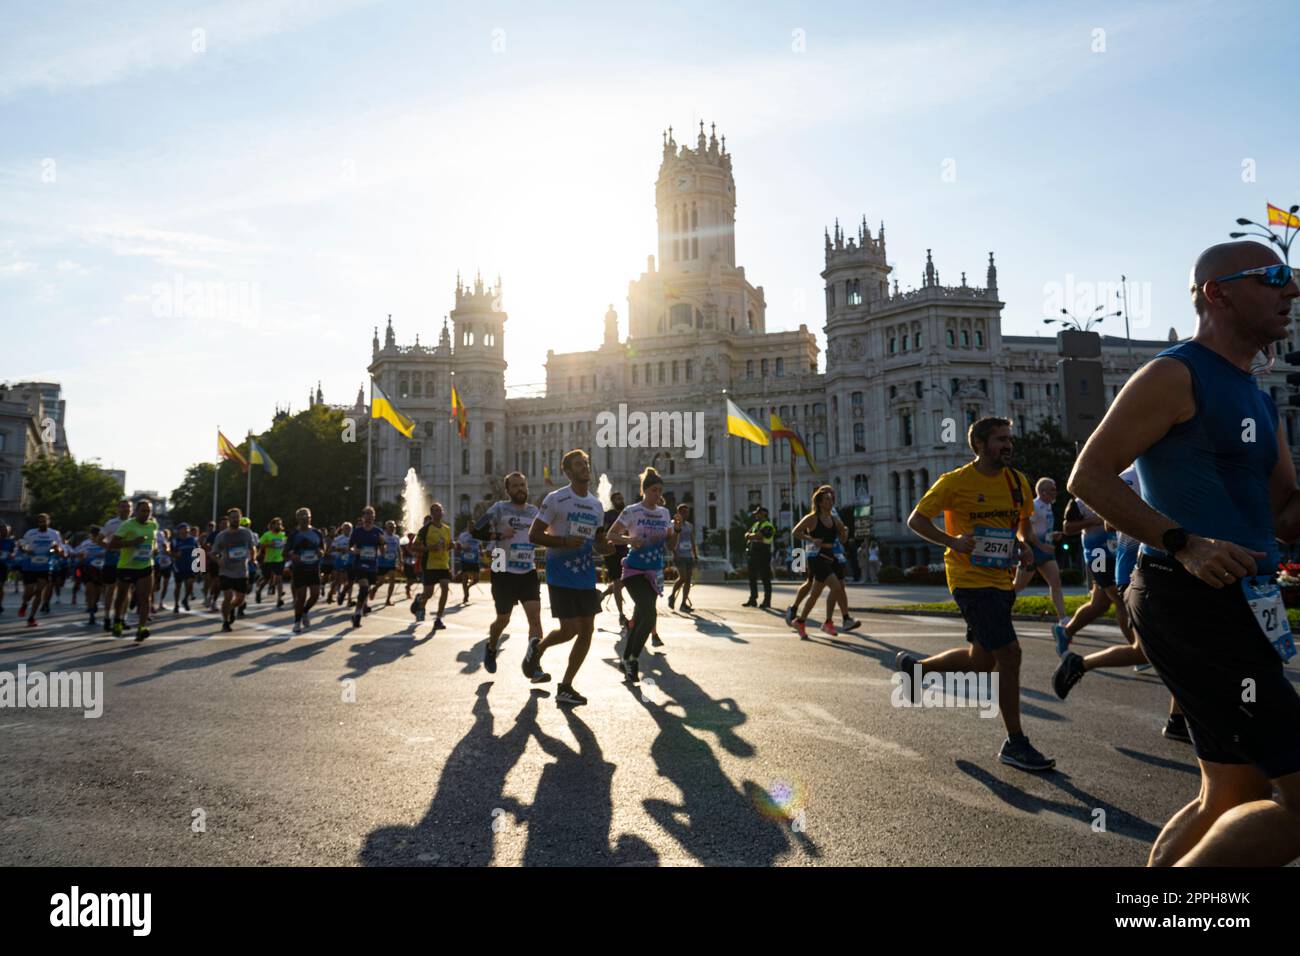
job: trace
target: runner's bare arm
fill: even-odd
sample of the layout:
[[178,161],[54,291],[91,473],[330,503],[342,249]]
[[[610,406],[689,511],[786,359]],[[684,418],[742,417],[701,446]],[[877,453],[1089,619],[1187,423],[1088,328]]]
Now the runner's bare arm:
[[1275,534],[1280,540],[1290,543],[1300,538],[1300,490],[1297,486],[1297,478],[1293,460],[1286,440],[1283,425],[1280,421],[1277,433],[1278,449],[1278,459],[1270,479],[1270,492],[1275,520]]
[[1149,506],[1119,477],[1121,472],[1176,425],[1193,417],[1196,411],[1190,374],[1182,362],[1166,358],[1149,362],[1124,386],[1079,455],[1067,483],[1070,493],[1085,500],[1097,514],[1121,531],[1154,547],[1162,547],[1161,536],[1177,524]]
[[914,510],[907,519],[907,527],[928,542],[965,553],[970,553],[974,547],[974,541],[965,537],[954,537],[938,529],[934,524],[932,519]]

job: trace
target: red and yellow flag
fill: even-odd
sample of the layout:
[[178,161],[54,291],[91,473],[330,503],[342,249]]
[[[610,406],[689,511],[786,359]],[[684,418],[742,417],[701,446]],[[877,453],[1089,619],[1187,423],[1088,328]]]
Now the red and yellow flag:
[[1273,226],[1279,225],[1289,228],[1295,228],[1300,229],[1300,215],[1293,214],[1285,210],[1268,203],[1267,205],[1268,219],[1268,225]]
[[465,407],[459,396],[457,389],[453,384],[451,394],[451,420],[457,422],[457,432],[462,439],[467,438],[467,415]]
[[236,446],[232,443],[218,430],[218,447],[217,449],[219,458],[235,461],[239,464],[243,473],[247,474],[249,466],[247,461],[239,451]]
[[793,455],[804,458],[814,473],[820,472],[797,431],[786,427],[777,413],[773,410],[770,414],[770,433],[773,438],[786,438],[789,442]]

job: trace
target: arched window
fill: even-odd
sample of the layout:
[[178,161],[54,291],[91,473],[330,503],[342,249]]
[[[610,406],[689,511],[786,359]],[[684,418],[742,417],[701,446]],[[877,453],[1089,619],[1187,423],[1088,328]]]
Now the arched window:
[[962,329],[961,332],[961,347],[969,347],[970,343],[969,330]]
[[412,375],[411,382],[411,391],[413,397],[422,397],[422,381],[421,377],[418,373]]
[[864,474],[856,474],[853,479],[854,483],[854,495],[855,499],[865,499],[869,494],[869,486],[868,477]]
[[866,451],[865,442],[865,428],[864,424],[859,422],[854,424],[853,429],[853,435],[854,449],[855,453],[862,453]]
[[747,360],[746,365],[746,377],[751,380],[754,376],[754,364],[753,360]]
[[402,372],[399,376],[399,382],[398,393],[399,397],[410,397],[408,374]]
[[919,350],[923,347],[923,332],[917,331],[914,337],[914,347]]
[[782,377],[784,374],[784,359],[779,357],[776,360],[775,373],[777,377]]
[[827,440],[825,432],[818,431],[813,433],[813,444],[812,453],[815,460],[824,460],[827,456]]
[[658,364],[658,383],[663,384],[665,383],[665,362],[661,361]]
[[692,306],[688,304],[676,304],[671,307],[670,312],[670,323],[672,328],[690,327],[692,323]]
[[494,473],[493,449],[489,447],[484,452],[484,475],[493,475]]
[[949,328],[946,331],[946,340],[949,347],[955,346],[955,333],[953,329]]
[[984,345],[984,335],[983,331],[977,329],[975,333],[976,346],[981,349]]

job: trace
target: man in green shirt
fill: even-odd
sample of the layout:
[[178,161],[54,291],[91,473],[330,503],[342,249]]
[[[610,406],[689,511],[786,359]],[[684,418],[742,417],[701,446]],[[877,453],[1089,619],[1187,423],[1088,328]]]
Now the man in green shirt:
[[[750,598],[743,606],[752,607],[771,608],[772,577],[771,560],[775,528],[768,518],[768,510],[760,505],[753,513],[755,519],[745,537],[747,542]],[[764,599],[761,605],[757,604],[757,587],[760,576],[764,585]]]
[[269,522],[268,530],[259,537],[260,555],[259,564],[262,572],[256,590],[256,601],[260,604],[263,588],[269,584],[273,586],[278,608],[283,608],[282,583],[284,564],[283,550],[287,536],[281,518],[275,517]]
[[149,636],[148,622],[152,601],[153,577],[153,555],[156,544],[158,524],[152,517],[152,500],[143,496],[136,502],[133,516],[120,524],[107,544],[107,548],[120,550],[117,568],[118,585],[113,616],[112,634],[117,638],[122,635],[129,594],[134,588],[138,617],[136,641],[142,641]]

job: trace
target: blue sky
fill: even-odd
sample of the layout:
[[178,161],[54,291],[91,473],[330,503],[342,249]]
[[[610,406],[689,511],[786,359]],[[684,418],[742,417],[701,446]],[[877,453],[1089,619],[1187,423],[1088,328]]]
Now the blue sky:
[[[903,288],[918,284],[928,247],[945,283],[983,284],[988,250],[996,252],[1006,333],[1034,334],[1060,302],[1085,311],[1126,273],[1139,337],[1191,331],[1186,270],[1201,247],[1225,238],[1237,216],[1263,218],[1265,203],[1300,202],[1296,60],[1286,45],[1300,33],[1300,11],[1288,3],[944,4],[437,4],[326,2],[39,4],[7,8],[0,54],[0,379],[45,378],[64,383],[73,453],[127,469],[129,487],[172,491],[189,463],[210,457],[217,424],[232,437],[266,427],[276,403],[299,409],[318,378],[331,402],[351,401],[365,377],[372,328],[391,312],[400,340],[436,341],[458,271],[503,277],[509,385],[540,382],[545,351],[598,346],[606,304],[613,302],[625,326],[627,285],[655,250],[654,188],[662,129],[673,124],[682,143],[701,118],[727,135],[737,182],[737,260],[767,293],[769,329],[822,327],[822,231],[830,222],[886,224],[889,259]],[[167,302],[179,281],[191,304]]]

